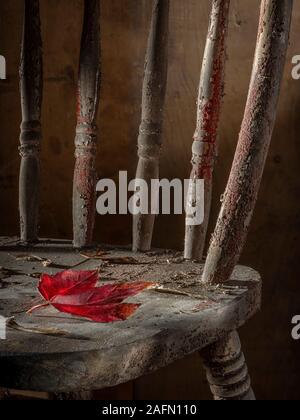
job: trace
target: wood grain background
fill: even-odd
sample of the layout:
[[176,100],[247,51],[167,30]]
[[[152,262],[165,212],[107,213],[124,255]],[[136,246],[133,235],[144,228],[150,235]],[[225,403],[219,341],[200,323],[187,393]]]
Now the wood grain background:
[[[300,399],[300,373],[299,344],[291,340],[291,318],[300,312],[299,292],[300,226],[300,175],[299,171],[300,83],[291,79],[291,57],[300,53],[300,5],[295,2],[291,41],[275,131],[254,221],[242,262],[260,270],[264,280],[264,303],[262,313],[241,332],[256,395],[268,399]],[[42,0],[41,6],[44,47],[45,84],[43,112],[42,185],[40,229],[42,236],[72,238],[71,202],[74,159],[75,111],[75,97],[82,16],[82,0]],[[103,56],[101,106],[98,118],[100,129],[98,160],[98,176],[117,179],[119,170],[128,170],[130,176],[134,176],[136,164],[136,143],[140,118],[141,91],[146,43],[151,14],[152,0],[102,0],[102,40]],[[185,178],[189,176],[192,138],[195,126],[197,89],[210,8],[210,0],[171,0],[171,21],[170,64],[164,135],[164,151],[161,164],[163,178]],[[19,126],[21,122],[18,77],[23,5],[21,0],[0,1],[0,54],[6,56],[8,80],[0,82],[0,231],[2,235],[18,233],[18,173],[20,159],[18,155]],[[216,168],[211,231],[216,219],[233,157],[247,94],[255,45],[259,10],[259,0],[232,0],[230,22],[226,88],[220,133],[219,157]],[[194,355],[158,373],[102,395],[119,397],[201,399],[208,396],[199,358]],[[113,243],[129,243],[131,239],[131,218],[123,217],[97,217],[95,239]],[[158,217],[153,245],[164,247],[183,249],[184,223],[183,217]]]

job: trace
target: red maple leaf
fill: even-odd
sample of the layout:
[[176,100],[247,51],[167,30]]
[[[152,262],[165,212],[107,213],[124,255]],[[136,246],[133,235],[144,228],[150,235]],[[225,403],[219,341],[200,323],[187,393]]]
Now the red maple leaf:
[[37,309],[50,305],[62,312],[87,318],[93,321],[106,323],[115,321],[126,320],[141,305],[122,302],[127,298],[135,295],[143,290],[151,287],[154,283],[146,282],[140,282],[116,284],[108,284],[101,287],[96,287],[99,277],[98,271],[72,271],[70,270],[59,273],[55,276],[51,276],[47,274],[42,275],[39,283],[38,290],[47,303],[33,307],[28,313],[31,313]]
[[41,294],[47,301],[51,301],[55,297],[58,295],[62,296],[65,295],[69,295],[81,293],[89,290],[95,287],[99,279],[98,271],[70,271],[65,271],[52,276],[45,274],[42,275],[39,284],[38,289]]

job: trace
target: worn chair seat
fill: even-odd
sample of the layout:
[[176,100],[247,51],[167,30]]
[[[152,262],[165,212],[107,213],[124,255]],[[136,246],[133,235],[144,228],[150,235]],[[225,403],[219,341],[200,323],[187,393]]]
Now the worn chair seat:
[[[228,333],[240,327],[257,312],[260,306],[261,283],[259,274],[250,268],[237,266],[229,282],[219,287],[202,288],[199,281],[204,265],[184,261],[180,253],[168,251],[154,251],[147,254],[133,254],[125,249],[100,248],[107,252],[104,259],[87,258],[72,249],[71,243],[46,241],[27,249],[8,239],[3,239],[0,251],[0,264],[2,268],[0,301],[1,313],[7,317],[14,317],[19,329],[8,328],[6,340],[0,341],[0,387],[49,392],[71,392],[81,390],[96,390],[117,385],[134,379],[163,367],[191,353],[199,351],[220,340]],[[72,267],[79,270],[100,268],[101,282],[147,280],[159,283],[162,289],[145,291],[130,300],[142,304],[135,314],[126,321],[106,324],[95,323],[60,313],[53,308],[43,308],[33,315],[27,315],[26,311],[38,300],[37,279],[40,272],[54,273]],[[53,263],[46,269],[40,262],[24,261],[24,255],[45,258]],[[53,329],[63,331],[63,336],[50,335]],[[36,330],[44,331],[44,334],[37,334]]]

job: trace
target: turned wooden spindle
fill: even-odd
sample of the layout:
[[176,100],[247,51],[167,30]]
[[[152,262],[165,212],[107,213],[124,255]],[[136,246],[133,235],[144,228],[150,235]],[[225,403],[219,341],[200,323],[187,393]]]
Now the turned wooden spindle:
[[40,161],[39,157],[41,138],[41,112],[42,102],[43,80],[42,45],[39,5],[39,0],[25,0],[24,20],[22,46],[20,72],[20,84],[22,115],[22,119],[20,141],[20,149],[21,161],[19,187],[19,200],[20,222],[21,240],[24,242],[35,242],[38,238],[39,200],[40,178]]
[[239,259],[244,246],[255,206],[271,139],[275,121],[278,101],[289,39],[293,0],[262,0],[257,44],[250,87],[243,121],[238,144],[222,207],[212,239],[203,274],[202,281],[206,283],[222,283],[227,281]]
[[223,339],[204,349],[201,353],[207,373],[207,378],[213,395],[215,400],[255,400],[255,397],[251,387],[251,383],[245,359],[241,349],[241,345],[239,337],[236,331],[227,334]]
[[74,247],[81,248],[92,245],[96,208],[96,167],[97,133],[96,119],[98,109],[100,89],[100,81],[101,77],[100,70],[100,0],[84,0],[84,19],[81,43],[80,66],[79,72],[78,93],[77,123],[75,143],[76,150],[75,154],[76,158],[73,187],[73,215]]
[[[189,194],[187,198],[189,207],[194,207],[197,200],[196,193],[195,184],[198,180],[203,179],[205,188],[204,217],[204,222],[200,225],[186,225],[185,246],[185,259],[202,260],[211,208],[213,169],[217,153],[217,142],[218,128],[224,89],[224,85],[226,54],[226,42],[228,27],[230,0],[213,0],[210,21],[202,67],[199,88],[197,115],[197,125],[192,150],[193,154],[192,161],[193,166],[190,178]],[[187,214],[187,222],[192,215]]]
[[[168,45],[169,23],[169,0],[155,0],[154,5],[150,32],[146,56],[145,73],[143,86],[142,109],[142,119],[138,143],[138,150],[139,160],[137,169],[136,178],[146,180],[150,191],[151,179],[159,179],[159,160],[162,143],[162,132],[164,108],[166,92],[168,67]],[[133,251],[148,251],[151,247],[155,216],[149,210],[149,215],[144,215],[140,214],[133,217]]]

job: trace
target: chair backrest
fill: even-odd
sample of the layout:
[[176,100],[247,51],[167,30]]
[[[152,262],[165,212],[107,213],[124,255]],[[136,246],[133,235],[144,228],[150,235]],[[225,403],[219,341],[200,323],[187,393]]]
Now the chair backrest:
[[[255,206],[275,122],[279,95],[289,38],[293,1],[262,0],[257,43],[247,104],[232,169],[219,216],[206,261],[202,281],[206,283],[221,283],[227,281],[240,257],[244,246]],[[197,226],[192,226],[186,222],[185,259],[202,260],[210,213],[214,164],[217,153],[217,136],[224,86],[226,55],[226,42],[229,18],[230,0],[212,0],[212,8],[200,80],[197,113],[197,125],[192,150],[193,154],[188,203],[192,208],[198,199],[194,182],[203,178],[205,183],[204,224]],[[143,118],[139,140],[140,156],[137,174],[148,182],[153,178],[157,178],[159,171],[159,153],[161,142],[162,115],[165,91],[164,86],[159,90],[155,83],[166,82],[167,44],[167,15],[169,6],[163,0],[155,2],[146,62],[146,70],[143,97]],[[150,249],[154,223],[154,217],[150,215],[139,215],[134,217],[133,240],[133,250],[146,251]],[[155,55],[161,60],[155,62]]]
[[202,281],[206,283],[222,283],[228,280],[241,255],[246,240],[258,194],[275,123],[281,84],[289,41],[289,37],[293,4],[293,0],[280,1],[276,0],[262,0],[261,5],[257,42],[252,74],[246,107],[232,169],[224,196],[221,209],[206,261]]
[[[247,103],[236,153],[217,224],[211,241],[202,281],[206,283],[221,283],[229,278],[241,254],[246,238],[256,201],[274,125],[289,36],[293,0],[262,0],[257,45]],[[192,203],[196,200],[194,184],[197,179],[205,179],[205,220],[202,226],[186,226],[185,259],[202,259],[211,205],[212,177],[217,147],[217,136],[224,86],[226,54],[226,41],[228,28],[230,0],[212,0],[211,16],[200,80],[197,113],[197,128],[194,136],[191,180],[188,200]],[[79,248],[91,245],[96,209],[96,175],[95,166],[97,138],[96,116],[98,108],[100,85],[100,0],[85,0],[78,89],[78,104],[76,138],[76,159],[74,177],[73,202],[74,246]],[[39,0],[26,0],[20,77],[23,120],[21,130],[20,216],[21,220],[21,239],[25,242],[36,241],[38,228],[39,154],[41,135],[42,75],[42,47],[39,8]],[[162,142],[162,128],[168,68],[169,0],[154,0],[152,19],[146,57],[142,104],[142,120],[138,142],[139,150],[137,177],[149,183],[159,177],[159,159]],[[155,215],[150,214],[133,216],[133,251],[148,251],[151,246]]]

